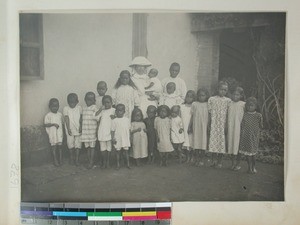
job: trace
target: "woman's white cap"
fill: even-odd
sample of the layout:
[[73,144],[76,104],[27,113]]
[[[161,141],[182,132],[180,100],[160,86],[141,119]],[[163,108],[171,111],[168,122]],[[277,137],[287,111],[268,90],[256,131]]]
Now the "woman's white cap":
[[148,59],[142,56],[138,56],[136,57],[132,60],[132,61],[131,65],[128,66],[132,67],[136,65],[147,66],[151,66],[152,64]]

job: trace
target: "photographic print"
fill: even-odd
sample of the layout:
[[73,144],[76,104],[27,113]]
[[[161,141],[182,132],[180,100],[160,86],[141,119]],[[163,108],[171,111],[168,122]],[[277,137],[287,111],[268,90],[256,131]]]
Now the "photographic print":
[[23,13],[19,13],[20,37],[20,96],[21,168],[21,201],[26,202],[148,202],[177,201],[284,201],[284,118],[286,13],[281,12],[171,13]]

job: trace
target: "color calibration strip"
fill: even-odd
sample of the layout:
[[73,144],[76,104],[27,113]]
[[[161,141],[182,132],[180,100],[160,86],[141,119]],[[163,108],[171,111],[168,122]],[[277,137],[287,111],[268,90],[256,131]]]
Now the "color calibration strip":
[[21,202],[21,217],[22,221],[26,221],[26,219],[35,219],[58,220],[67,220],[90,221],[154,221],[171,220],[171,203],[124,203],[126,204],[119,203],[33,203]]

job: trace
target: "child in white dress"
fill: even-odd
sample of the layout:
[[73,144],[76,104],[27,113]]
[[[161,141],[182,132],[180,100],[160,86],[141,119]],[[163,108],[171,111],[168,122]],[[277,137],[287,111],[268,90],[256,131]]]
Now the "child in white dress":
[[70,154],[70,163],[72,166],[75,162],[76,167],[77,166],[79,165],[79,152],[81,148],[81,143],[80,139],[81,131],[81,126],[80,126],[82,118],[82,107],[78,105],[78,98],[77,94],[73,93],[70,93],[67,97],[68,106],[65,106],[63,110],[63,114],[64,116],[67,140],[67,144]]
[[240,162],[239,146],[240,140],[241,125],[244,113],[245,107],[245,102],[241,100],[244,99],[244,92],[242,88],[241,87],[237,87],[233,93],[232,96],[232,100],[229,105],[228,110],[228,129],[227,136],[228,154],[231,154],[231,158],[232,164],[230,169],[238,171],[237,170],[241,169]]
[[176,84],[173,82],[169,82],[166,86],[166,92],[168,93],[165,93],[161,96],[160,101],[160,105],[166,105],[170,108],[171,108],[175,105],[181,105],[183,102],[182,98],[175,92],[176,88]]
[[125,70],[121,71],[120,76],[112,92],[112,97],[113,101],[113,105],[124,104],[125,108],[125,114],[124,116],[128,118],[130,121],[131,117],[131,114],[134,108],[140,106],[140,100],[138,95],[137,88],[133,82],[132,81],[130,76],[131,76],[128,70]]
[[107,87],[107,83],[104,81],[99,81],[97,84],[97,91],[98,95],[96,97],[96,105],[99,110],[102,106],[102,101],[103,95],[104,97],[108,89]]
[[112,100],[111,96],[107,95],[104,95],[102,99],[103,110],[101,107],[95,114],[95,115],[99,123],[97,135],[98,140],[100,144],[99,149],[100,147],[100,151],[102,162],[102,168],[109,168],[110,160],[110,153],[112,149],[112,145],[111,140],[112,140],[111,136],[112,118],[113,120],[115,114],[115,110],[112,106]]
[[157,77],[158,73],[158,70],[154,68],[153,68],[149,71],[148,75],[150,82],[149,86],[145,87],[146,93],[150,98],[150,100],[153,100],[158,101],[160,96],[161,96],[162,92],[162,85],[160,81]]
[[137,166],[141,165],[140,164],[140,159],[148,157],[148,147],[147,132],[145,123],[143,121],[143,114],[141,110],[137,108],[133,110],[132,114],[131,131],[131,138],[132,152],[132,156],[136,161]]
[[180,111],[180,107],[177,105],[176,105],[171,108],[171,141],[175,150],[177,153],[179,157],[179,163],[182,163],[182,147],[184,140],[184,132],[182,120],[180,116],[179,115]]
[[112,143],[113,143],[116,150],[117,160],[117,169],[121,168],[120,167],[120,152],[124,153],[126,158],[127,168],[130,169],[129,158],[128,149],[129,151],[130,143],[130,127],[131,129],[130,120],[126,117],[124,116],[125,112],[125,105],[123,104],[118,104],[116,107],[116,117],[112,122],[111,133],[112,139]]
[[[61,149],[63,138],[63,132],[62,123],[63,125],[62,118],[63,120],[62,114],[58,111],[59,107],[59,103],[58,99],[54,98],[51,98],[49,102],[49,106],[50,112],[47,113],[44,119],[44,125],[49,138],[49,140],[51,147],[53,157],[54,165],[57,166],[62,165],[62,147]],[[58,157],[57,154],[57,149],[58,151]]]

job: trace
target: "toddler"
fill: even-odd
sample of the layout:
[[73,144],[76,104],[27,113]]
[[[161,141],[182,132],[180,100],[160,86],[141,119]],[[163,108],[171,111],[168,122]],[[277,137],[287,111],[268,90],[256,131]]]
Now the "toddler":
[[237,87],[233,93],[232,96],[232,102],[230,102],[228,109],[228,129],[227,136],[228,154],[231,154],[231,158],[232,162],[231,169],[233,170],[237,170],[241,169],[240,164],[240,154],[238,153],[239,149],[240,135],[241,127],[241,123],[243,118],[245,106],[245,102],[241,100],[244,98],[244,92],[242,88],[241,87]]
[[184,141],[184,132],[182,120],[180,116],[179,115],[180,111],[180,107],[177,105],[176,105],[171,108],[171,139],[173,146],[177,153],[179,157],[179,163],[182,163],[182,145]]
[[156,112],[157,110],[155,106],[151,105],[147,107],[147,118],[143,120],[146,126],[148,142],[148,163],[153,163],[155,158],[155,152],[157,148],[156,135],[154,127],[154,123],[156,116]]
[[246,110],[243,117],[241,125],[241,132],[240,145],[239,147],[240,153],[244,154],[247,158],[248,168],[248,173],[253,173],[251,174],[257,173],[257,171],[255,165],[255,155],[256,155],[258,151],[259,143],[260,129],[262,129],[263,125],[262,115],[260,113],[256,112],[257,102],[256,98],[252,97],[251,97],[247,99],[246,104],[245,106]]
[[148,147],[147,132],[145,124],[143,121],[143,115],[141,110],[137,108],[135,109],[134,109],[132,113],[131,132],[132,156],[136,161],[137,166],[141,165],[140,164],[140,159],[148,157],[148,151],[147,149]]
[[82,116],[82,107],[78,105],[78,98],[77,94],[73,93],[69,93],[67,97],[68,106],[64,106],[63,112],[65,123],[65,127],[67,140],[67,144],[70,154],[70,164],[73,165],[75,161],[75,164],[77,167],[79,164],[79,152],[81,148],[81,143],[80,139],[81,131],[81,127],[80,127]]
[[150,82],[149,86],[145,87],[146,93],[146,94],[150,96],[149,100],[158,100],[160,95],[161,95],[162,91],[162,85],[160,81],[157,77],[158,73],[158,70],[154,68],[153,68],[149,71],[148,75]]
[[166,89],[167,93],[164,93],[160,99],[160,105],[166,105],[170,108],[171,108],[175,105],[179,105],[183,103],[183,101],[180,96],[175,93],[176,88],[176,84],[173,82],[171,82],[166,85]]
[[209,96],[208,90],[204,88],[200,88],[197,92],[197,101],[196,101],[192,103],[191,112],[191,118],[189,127],[189,131],[192,135],[192,146],[196,153],[196,157],[195,164],[198,166],[202,166],[204,165],[204,161],[205,153],[207,149],[208,131],[209,125],[208,127],[209,122],[208,103],[207,103]]
[[107,95],[104,95],[102,99],[103,110],[99,109],[95,114],[96,117],[99,122],[98,130],[97,134],[98,140],[100,143],[100,150],[102,162],[102,168],[109,168],[110,157],[110,153],[112,149],[112,145],[111,140],[112,140],[111,136],[112,118],[113,120],[115,114],[115,110],[112,106],[112,100],[111,96]]
[[157,148],[160,154],[160,165],[163,166],[167,166],[167,162],[168,156],[169,153],[174,151],[171,141],[171,133],[170,135],[171,129],[171,122],[169,117],[170,113],[170,111],[169,107],[165,105],[162,105],[158,107],[158,113],[159,117],[156,117],[154,123],[154,127],[156,131],[157,143]]
[[88,168],[89,169],[93,168],[94,164],[94,153],[96,142],[97,136],[96,138],[97,126],[97,121],[95,115],[97,111],[97,107],[95,104],[95,94],[92,92],[87,92],[84,99],[87,106],[83,108],[82,119],[82,129],[81,142],[83,142],[86,149],[87,149],[88,161],[89,161]]
[[120,167],[120,154],[121,150],[125,154],[127,166],[130,170],[129,157],[128,152],[130,145],[130,128],[131,128],[130,124],[130,120],[126,117],[124,117],[125,111],[125,105],[123,104],[118,104],[116,107],[116,117],[112,122],[111,133],[112,139],[112,143],[113,143],[116,150],[117,160],[117,169],[121,168]]
[[112,92],[112,96],[113,102],[114,105],[121,104],[125,105],[125,117],[131,119],[131,114],[134,108],[134,107],[138,107],[140,104],[140,100],[138,95],[137,88],[133,82],[132,81],[130,77],[131,76],[128,70],[125,70],[121,71],[120,76]]
[[[51,98],[49,102],[49,106],[50,112],[47,113],[44,119],[44,126],[46,127],[46,131],[48,135],[53,157],[55,167],[56,166],[62,165],[62,148],[61,148],[63,137],[63,132],[62,123],[63,125],[62,118],[63,118],[61,113],[59,112],[58,111],[59,107],[59,103],[58,99],[54,98]],[[57,154],[57,149],[58,151],[58,157]]]
[[228,83],[224,81],[220,81],[218,85],[218,95],[208,98],[208,109],[210,116],[210,122],[211,120],[210,129],[209,150],[212,154],[212,166],[216,166],[218,168],[222,168],[222,159],[223,155],[226,151],[225,139],[225,135],[227,123],[227,113],[229,104],[231,101],[229,98],[225,97],[228,91]]
[[108,89],[107,87],[107,83],[104,81],[99,81],[97,85],[97,89],[98,95],[96,97],[96,105],[98,108],[98,109],[102,108],[102,99],[103,97],[106,93]]

